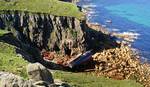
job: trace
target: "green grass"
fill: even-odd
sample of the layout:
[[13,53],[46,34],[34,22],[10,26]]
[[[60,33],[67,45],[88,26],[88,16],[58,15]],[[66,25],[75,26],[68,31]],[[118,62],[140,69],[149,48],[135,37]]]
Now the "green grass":
[[79,11],[79,10],[76,5],[72,4],[73,3],[64,2],[56,0],[16,0],[9,2],[7,2],[3,0],[1,0],[0,3],[0,9],[1,11],[5,10],[3,11],[7,10],[12,11],[18,10],[16,11],[24,11],[36,13],[46,13],[58,16],[64,16],[75,17],[79,19],[80,19],[84,18],[83,13]]
[[144,87],[140,84],[135,82],[136,81],[130,80],[116,80],[103,77],[99,77],[93,76],[90,74],[80,73],[64,72],[60,71],[56,71],[55,73],[54,71],[54,78],[57,78],[69,83],[69,85],[71,85],[73,87]]
[[0,42],[0,71],[4,71],[16,74],[21,76],[25,78],[27,78],[26,67],[26,65],[29,63],[22,58],[23,57],[17,56],[17,55],[15,51],[15,48],[17,48],[13,46],[6,43]]
[[8,33],[8,31],[0,29],[0,36],[2,36],[7,33]]

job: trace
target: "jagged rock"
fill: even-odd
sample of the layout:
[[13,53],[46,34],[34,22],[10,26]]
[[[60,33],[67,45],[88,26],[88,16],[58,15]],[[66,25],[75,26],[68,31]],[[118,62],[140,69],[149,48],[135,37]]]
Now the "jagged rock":
[[0,72],[0,87],[35,87],[35,85],[33,85],[32,81],[28,80],[24,80],[24,79],[18,76],[11,73],[4,72]]
[[45,84],[49,85],[53,83],[54,83],[54,82],[51,72],[49,70],[39,63],[32,63],[34,64],[29,64],[27,67],[27,72],[29,76],[30,79],[34,82],[36,83],[34,84],[44,84],[45,86]]
[[93,60],[98,63],[96,64],[95,69],[101,73],[102,71],[103,73],[103,74],[109,77],[119,79],[124,79],[129,77],[129,74],[130,76],[132,72],[135,72],[135,70],[132,70],[131,67],[132,67],[136,68],[139,63],[139,60],[136,59],[137,54],[136,56],[129,47],[125,46],[120,46],[122,47],[106,50],[102,51],[104,52],[97,53],[94,55],[93,56]]
[[[52,51],[58,51],[65,48],[63,46],[67,40],[71,40],[73,43],[72,47],[73,46],[75,47],[79,47],[79,45],[79,44],[83,44],[84,39],[83,37],[84,33],[81,28],[80,21],[75,18],[71,17],[62,17],[54,16],[47,14],[36,14],[32,13],[32,14],[25,12],[19,12],[17,11],[13,12],[9,12],[9,11],[5,13],[0,15],[0,28],[8,28],[8,26],[13,29],[15,30],[11,30],[18,39],[22,41],[22,42],[35,44],[37,46],[41,49],[48,49]],[[80,45],[82,47],[84,46]],[[81,41],[83,42],[78,42]]]
[[[46,68],[40,64],[38,63],[34,63],[36,64],[29,64],[28,67],[29,80],[25,80],[21,77],[13,74],[12,73],[4,72],[0,72],[0,87],[70,87],[67,83],[62,81],[59,79],[55,79],[54,81],[51,75],[49,75],[50,72],[46,70]],[[32,76],[31,74],[32,72]]]
[[121,80],[119,79],[133,79],[137,81],[138,82],[139,82],[145,86],[143,87],[150,87],[150,65],[148,64],[142,64],[139,59],[139,55],[138,55],[132,51],[133,50],[129,47],[125,45],[121,45],[121,47],[119,47],[112,49],[105,50],[101,52],[97,53],[93,55],[93,60],[96,62],[95,67],[95,68],[97,75],[102,75],[112,78]]
[[[78,53],[85,52],[91,49],[104,49],[109,48],[117,44],[113,41],[112,40],[110,36],[100,32],[92,29],[88,27],[85,20],[82,20],[82,21],[72,17],[54,16],[53,16],[49,14],[40,14],[24,12],[15,11],[13,12],[9,11],[5,11],[1,14],[0,15],[0,28],[5,29],[11,30],[11,31],[15,37],[24,43],[29,43],[27,44],[33,45],[37,47],[41,50],[46,49],[46,50],[55,51],[59,51],[61,52],[59,53],[71,55],[69,54],[74,53],[73,51],[74,48],[78,48]],[[111,41],[110,42],[110,43],[107,42]]]

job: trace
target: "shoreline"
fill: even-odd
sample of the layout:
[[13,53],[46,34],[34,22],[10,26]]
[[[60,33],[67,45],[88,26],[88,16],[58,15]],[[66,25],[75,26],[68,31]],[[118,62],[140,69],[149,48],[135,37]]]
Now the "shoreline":
[[[150,86],[149,82],[150,76],[147,71],[150,71],[150,65],[148,61],[142,61],[142,56],[140,55],[140,51],[134,50],[136,49],[131,47],[131,43],[134,42],[135,38],[136,40],[138,36],[138,34],[128,33],[123,33],[111,32],[106,29],[108,28],[105,28],[101,25],[98,23],[91,23],[87,21],[86,20],[86,24],[91,28],[114,37],[121,39],[119,42],[119,43],[123,43],[123,45],[126,49],[127,51],[124,51],[125,50],[124,47],[122,48],[116,49],[105,50],[104,51],[95,53],[95,55],[93,55],[94,60],[97,62],[99,62],[98,65],[95,66],[97,70],[96,69],[96,73],[98,73],[103,76],[104,74],[104,76],[113,78],[113,76],[122,76],[120,77],[115,77],[116,79],[120,79],[124,78],[123,72],[122,71],[121,73],[119,69],[117,70],[116,68],[120,68],[114,63],[112,63],[112,67],[110,64],[110,68],[115,69],[113,70],[112,71],[109,69],[107,70],[112,72],[108,73],[106,69],[106,73],[104,73],[106,68],[107,66],[108,68],[110,62],[115,61],[116,60],[111,60],[112,56],[117,57],[118,56],[118,57],[122,59],[123,58],[129,57],[131,65],[132,66],[134,67],[135,71],[133,70],[134,73],[136,78],[133,78],[138,82],[139,82],[145,86],[145,87],[149,87]],[[127,61],[123,59],[123,61],[119,63],[122,64],[123,64],[124,67],[129,67],[127,66],[129,65],[126,65]],[[87,16],[87,13],[86,8],[81,10],[84,12]],[[130,75],[132,79],[132,75],[129,74],[129,77],[128,74],[126,79],[130,79]],[[127,50],[131,50],[131,52],[135,52],[136,53],[131,53],[131,54],[127,52],[129,51]],[[116,54],[117,56],[114,56],[115,55],[110,52],[116,52]],[[114,73],[118,72],[119,70],[119,73],[117,75]],[[108,60],[107,56],[111,58]],[[129,72],[131,72],[133,71],[129,69]],[[122,53],[123,52],[123,54],[126,56],[123,56]],[[120,49],[120,51],[118,51],[116,50],[118,50]],[[126,48],[126,47],[130,47],[128,48]],[[120,52],[121,50],[122,52],[121,51],[121,55]],[[133,56],[131,55],[134,55],[134,57]],[[133,58],[132,60],[132,56]],[[124,65],[125,62],[125,66]],[[122,70],[124,70],[123,68]],[[88,18],[87,19],[88,21]],[[124,53],[125,52],[125,55]],[[135,57],[135,60],[134,58]],[[121,56],[122,55],[122,57]]]
[[[142,57],[147,58],[145,59],[150,60],[150,58],[149,47],[146,46],[148,46],[150,41],[148,41],[150,40],[145,38],[149,37],[148,31],[149,33],[149,27],[147,27],[143,25],[136,23],[137,22],[128,21],[126,17],[126,19],[121,17],[121,15],[116,15],[111,13],[111,10],[110,12],[108,8],[107,10],[107,5],[105,5],[105,3],[108,3],[109,1],[107,2],[108,1],[103,2],[99,1],[91,1],[91,0],[87,2],[86,2],[83,0],[81,0],[80,3],[77,4],[81,6],[84,8],[84,7],[88,7],[88,8],[84,10],[89,11],[91,12],[86,12],[90,14],[89,17],[89,18],[91,21],[92,22],[97,22],[101,24],[103,27],[103,25],[108,27],[110,31],[113,31],[125,34],[122,32],[129,33],[137,34],[138,38],[136,39],[132,45],[132,47],[136,48],[137,50],[141,52]],[[112,20],[112,24],[108,23],[106,23],[107,18],[109,21],[109,19]],[[100,7],[97,3],[101,2]],[[111,1],[110,0],[110,4],[114,2]],[[114,4],[116,2],[115,0]],[[114,12],[116,12],[115,9]],[[127,2],[129,1],[124,1]],[[134,4],[136,4],[135,2]],[[143,30],[144,28],[144,32]],[[104,5],[103,4],[104,2]],[[92,17],[94,18],[91,18]]]
[[116,37],[118,43],[123,43],[129,46],[135,51],[136,49],[136,54],[138,52],[142,59],[141,60],[148,62],[150,62],[150,59],[146,58],[141,55],[143,55],[141,51],[136,48],[132,48],[131,46],[133,42],[137,39],[139,38],[137,37],[141,35],[140,34],[131,32],[124,32],[110,31],[105,27],[107,26],[104,26],[99,23],[89,22],[89,19],[87,18],[88,16],[87,17],[88,13],[88,9],[91,7],[82,8],[81,6],[82,11],[86,16],[87,20],[86,18],[86,23],[89,27],[93,29],[101,32],[105,34],[109,35],[113,37]]

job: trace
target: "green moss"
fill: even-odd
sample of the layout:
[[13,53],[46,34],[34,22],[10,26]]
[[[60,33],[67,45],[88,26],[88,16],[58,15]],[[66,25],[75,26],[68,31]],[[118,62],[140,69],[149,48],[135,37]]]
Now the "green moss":
[[73,3],[64,2],[56,0],[16,0],[9,2],[7,2],[3,0],[1,0],[0,3],[0,9],[2,12],[5,11],[15,11],[15,10],[19,11],[23,11],[37,13],[46,13],[59,16],[64,16],[75,17],[79,19],[80,19],[84,18],[83,13],[79,11],[79,10],[76,5],[72,4]]
[[92,75],[90,74],[80,73],[64,72],[60,71],[56,71],[54,74],[54,78],[57,78],[69,83],[72,87],[144,87],[138,83],[134,82],[136,81],[130,80],[116,80],[103,77],[90,76]]
[[29,63],[22,58],[22,57],[17,55],[15,51],[16,47],[13,46],[6,43],[0,42],[0,71],[4,71],[13,73],[21,76],[25,78],[27,78],[26,67],[26,65]]

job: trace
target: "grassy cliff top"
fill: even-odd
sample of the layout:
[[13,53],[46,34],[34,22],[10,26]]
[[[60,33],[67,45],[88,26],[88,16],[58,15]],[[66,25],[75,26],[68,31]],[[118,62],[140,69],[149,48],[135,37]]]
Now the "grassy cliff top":
[[6,11],[4,10],[9,11],[7,10],[14,11],[24,11],[36,13],[45,13],[54,15],[59,16],[64,16],[75,17],[79,19],[80,19],[84,18],[83,13],[79,11],[78,7],[75,5],[71,3],[59,1],[57,0],[18,0],[6,1],[2,0],[4,1],[0,1],[0,10],[2,11]]

